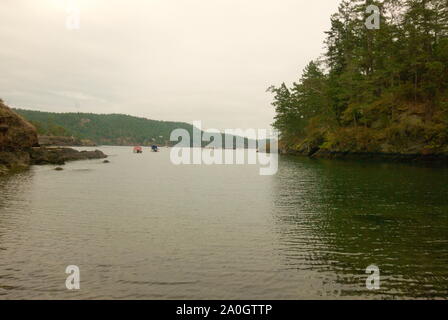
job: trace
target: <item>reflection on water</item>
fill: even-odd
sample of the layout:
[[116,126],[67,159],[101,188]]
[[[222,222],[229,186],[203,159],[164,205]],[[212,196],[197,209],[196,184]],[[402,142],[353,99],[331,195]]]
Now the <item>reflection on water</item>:
[[[352,162],[326,161],[316,161],[284,157],[281,171],[275,182],[276,219],[286,261],[293,268],[299,270],[310,268],[326,275],[332,282],[329,290],[336,288],[341,296],[360,296],[392,298],[427,298],[448,298],[448,201],[447,170],[392,164],[364,164]],[[366,281],[365,268],[372,264],[377,265],[381,271],[381,290],[369,293],[361,284]]]
[[[35,167],[20,174],[0,179],[0,298],[99,299],[292,299],[317,298],[448,298],[448,171],[443,168],[429,168],[406,165],[307,160],[302,158],[282,157],[277,176],[258,176],[258,166],[174,166],[169,162],[169,149],[162,149],[161,153],[132,154],[128,148],[104,147],[111,163],[105,165],[99,160],[68,163],[63,171],[57,172],[50,166]],[[65,287],[65,267],[74,264],[81,269],[81,291],[67,291]],[[367,291],[365,269],[373,263],[381,269],[381,290]]]

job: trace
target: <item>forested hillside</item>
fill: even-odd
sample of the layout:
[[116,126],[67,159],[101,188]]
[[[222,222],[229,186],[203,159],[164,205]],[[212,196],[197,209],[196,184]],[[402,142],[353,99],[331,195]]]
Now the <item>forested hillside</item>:
[[[324,55],[309,63],[299,80],[290,87],[284,84],[267,89],[275,95],[273,105],[276,111],[274,126],[281,132],[281,143],[284,150],[306,154],[357,153],[388,153],[433,155],[448,154],[448,5],[446,0],[391,0],[377,1],[343,0],[337,13],[331,17],[331,28],[327,33]],[[370,14],[365,11],[369,4],[377,5],[381,11],[380,29],[367,29],[365,23]]]
[[[192,138],[193,125],[182,122],[176,122],[160,121],[120,114],[66,113],[56,113],[17,109],[13,110],[21,115],[36,127],[39,135],[58,136],[72,136],[78,139],[85,139],[90,140],[100,145],[149,145],[154,144],[165,145],[176,144],[169,141],[171,132],[176,129],[183,129],[187,130]],[[245,138],[243,144],[238,143],[238,147],[244,147],[248,145],[248,140]],[[203,142],[204,147],[209,143]]]
[[31,122],[37,129],[39,134],[44,135],[74,136],[80,139],[90,139],[98,144],[111,145],[132,145],[137,144],[148,145],[153,143],[164,144],[169,140],[171,131],[178,128],[186,129],[191,132],[192,130],[192,125],[185,123],[159,121],[119,114],[102,114],[80,113],[55,113],[16,109],[15,111]]

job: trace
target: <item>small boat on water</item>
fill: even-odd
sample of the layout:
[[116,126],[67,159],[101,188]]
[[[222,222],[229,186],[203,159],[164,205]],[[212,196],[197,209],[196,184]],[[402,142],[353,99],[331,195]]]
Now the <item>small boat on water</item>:
[[156,145],[152,145],[152,147],[151,148],[153,152],[158,152],[159,150],[158,151],[158,146]]
[[136,146],[133,148],[133,152],[136,153],[143,153],[142,147],[138,146]]

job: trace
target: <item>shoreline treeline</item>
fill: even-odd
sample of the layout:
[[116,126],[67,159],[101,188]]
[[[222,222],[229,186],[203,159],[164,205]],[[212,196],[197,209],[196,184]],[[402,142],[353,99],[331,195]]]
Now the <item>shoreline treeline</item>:
[[[272,86],[268,90],[274,94],[275,120],[273,124],[281,133],[281,144],[284,150],[306,154],[330,152],[428,154],[448,154],[448,6],[446,0],[388,0],[378,1],[342,0],[337,13],[331,17],[331,29],[326,32],[325,52],[321,58],[309,63],[298,82],[289,87],[283,83],[278,87]],[[370,14],[366,12],[367,6],[372,4],[380,7],[380,29],[369,29],[364,25]]]

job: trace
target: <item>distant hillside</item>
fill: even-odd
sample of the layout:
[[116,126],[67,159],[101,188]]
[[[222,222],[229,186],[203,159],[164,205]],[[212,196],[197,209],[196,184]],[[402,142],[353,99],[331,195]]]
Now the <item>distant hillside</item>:
[[[173,130],[178,129],[186,129],[192,138],[193,125],[182,122],[176,122],[160,121],[119,114],[66,113],[55,113],[18,109],[14,109],[17,113],[21,115],[33,124],[37,128],[39,135],[60,136],[71,136],[81,139],[88,139],[100,145],[143,145],[158,144],[162,145],[169,144],[170,135]],[[247,138],[245,143],[247,146]]]

